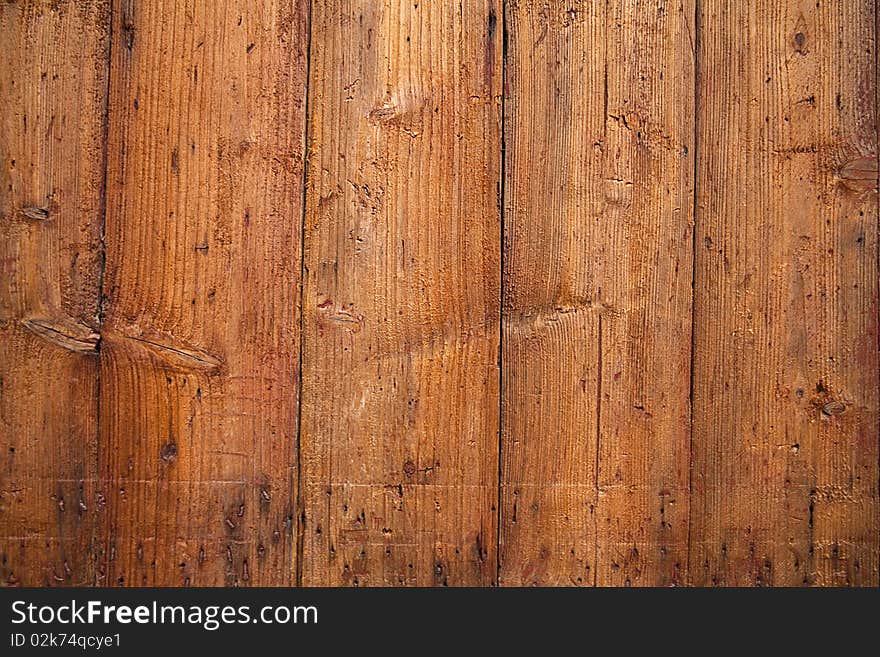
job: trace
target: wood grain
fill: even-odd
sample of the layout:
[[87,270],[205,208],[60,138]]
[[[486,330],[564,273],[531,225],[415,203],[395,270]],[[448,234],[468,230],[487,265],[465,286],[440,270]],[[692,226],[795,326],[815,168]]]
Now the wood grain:
[[308,19],[307,2],[203,0],[177,3],[122,2],[114,5],[106,241],[105,313],[101,354],[101,472],[104,477],[100,583],[134,585],[285,585],[295,581],[294,535],[300,243],[306,58]]
[[101,262],[101,237],[109,14],[105,2],[20,2],[0,4],[0,208],[0,582],[9,585],[82,585],[92,583],[94,568],[91,542],[94,534],[97,446],[98,360],[96,356]]
[[692,3],[655,3],[648,12],[636,2],[547,4],[508,1],[508,92],[506,108],[506,217],[502,413],[502,462],[501,583],[509,585],[642,585],[683,583],[686,574],[687,548],[693,165],[693,102]]
[[421,0],[183,0],[177,2],[8,0],[0,9],[0,296],[0,585],[565,585],[879,585],[880,579],[880,243],[878,236],[878,6],[870,0],[673,1]]
[[729,2],[702,0],[699,4],[699,137],[696,253],[693,490],[691,541],[691,580],[698,585],[878,585],[878,386],[877,156],[875,2]]
[[304,505],[302,583],[308,585],[474,585],[494,582],[496,569],[500,267],[501,7],[486,0],[462,3],[335,0],[313,4],[303,333],[302,462]]

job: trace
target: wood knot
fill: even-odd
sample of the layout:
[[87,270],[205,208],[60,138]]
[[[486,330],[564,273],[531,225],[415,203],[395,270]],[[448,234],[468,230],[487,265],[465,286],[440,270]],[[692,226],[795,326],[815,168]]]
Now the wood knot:
[[48,208],[42,207],[25,207],[20,210],[22,214],[29,219],[36,221],[48,221],[50,214]]
[[30,318],[21,320],[21,324],[33,334],[60,348],[79,353],[96,355],[100,348],[101,336],[90,327],[72,318],[66,317],[38,318]]
[[846,409],[846,405],[839,401],[833,401],[824,405],[821,410],[822,413],[827,416],[834,416],[842,414]]
[[407,477],[411,477],[415,474],[416,470],[416,466],[412,460],[407,460],[403,466],[403,472]]
[[334,308],[332,301],[328,300],[318,305],[317,308],[323,312],[319,316],[319,324],[322,329],[330,327],[341,328],[347,330],[352,333],[357,333],[363,328],[364,322],[364,317],[349,306],[349,308]]
[[878,169],[877,156],[869,156],[853,159],[843,164],[838,171],[838,176],[844,186],[855,191],[868,191],[877,189]]
[[175,442],[171,441],[162,446],[160,453],[160,457],[162,461],[167,462],[171,462],[177,457],[178,453],[178,449]]
[[135,327],[130,327],[120,331],[105,330],[102,334],[102,339],[112,344],[122,343],[128,347],[138,346],[155,358],[157,363],[160,363],[169,370],[186,372],[203,371],[209,374],[217,374],[222,368],[223,364],[221,360],[213,355],[201,349],[183,343],[172,336],[145,336]]
[[387,102],[372,109],[369,113],[369,118],[376,123],[381,123],[389,121],[397,115],[397,108],[393,105]]
[[426,105],[426,99],[402,97],[395,95],[390,95],[381,102],[376,104],[368,113],[368,118],[372,125],[397,129],[414,139],[422,133],[422,114]]
[[807,54],[807,48],[808,36],[807,38],[808,26],[805,18],[802,13],[798,18],[794,27],[794,32],[792,38],[792,45],[796,53],[803,55]]

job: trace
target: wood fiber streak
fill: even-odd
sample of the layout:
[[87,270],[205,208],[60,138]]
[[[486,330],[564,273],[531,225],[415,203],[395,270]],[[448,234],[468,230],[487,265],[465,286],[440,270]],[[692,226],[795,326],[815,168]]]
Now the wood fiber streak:
[[498,355],[500,302],[501,6],[490,1],[443,2],[335,1],[313,3],[303,317],[302,478],[305,505],[302,584],[312,585],[488,585],[496,578],[498,415]]
[[696,255],[693,480],[690,575],[697,585],[878,585],[878,366],[877,157],[875,3],[870,0],[736,3],[699,1],[699,133]]
[[683,583],[687,561],[693,166],[693,3],[574,2],[563,5],[512,1],[507,4],[508,37],[506,131],[506,182],[502,414],[501,584],[508,585],[656,585]]
[[5,2],[0,5],[0,281],[0,584],[87,585],[93,581],[92,543],[96,514],[95,481],[97,461],[98,341],[103,171],[109,16],[106,2]]
[[306,1],[191,0],[173,3],[114,3],[110,106],[106,240],[107,249],[101,395],[102,554],[98,582],[110,585],[287,585],[295,581],[296,418],[298,391],[300,237],[308,15]]

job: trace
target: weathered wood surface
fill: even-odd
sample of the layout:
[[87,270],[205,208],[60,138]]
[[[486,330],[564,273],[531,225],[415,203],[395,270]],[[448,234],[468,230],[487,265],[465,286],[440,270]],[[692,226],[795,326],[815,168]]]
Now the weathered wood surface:
[[502,446],[501,584],[519,585],[648,585],[685,583],[687,561],[691,286],[694,116],[693,107],[693,3],[658,3],[647,12],[637,3],[571,3],[550,9],[540,3],[510,2],[508,13],[508,68],[506,188]]
[[306,2],[226,0],[222,2],[115,3],[110,81],[105,296],[101,354],[100,468],[103,500],[99,581],[103,584],[159,585],[290,584],[294,582],[299,321],[300,237],[308,13]]
[[501,38],[499,7],[488,1],[462,3],[341,1],[315,3],[313,14],[303,313],[302,471],[304,524],[302,583],[309,585],[491,584],[496,578],[499,377],[498,364],[500,286]]
[[877,134],[877,6],[868,0],[546,2],[521,0],[238,0],[166,2],[16,0],[0,9],[0,263],[0,583],[7,585],[880,585]]
[[104,164],[104,124],[107,86],[108,14],[106,3],[3,3],[0,7],[0,237],[0,581],[5,584],[80,585],[92,583],[94,570],[95,485],[98,443],[97,422],[99,381],[98,340]]
[[698,141],[696,233],[693,480],[690,573],[693,584],[878,585],[878,360],[877,163],[875,2],[741,2],[699,1]]

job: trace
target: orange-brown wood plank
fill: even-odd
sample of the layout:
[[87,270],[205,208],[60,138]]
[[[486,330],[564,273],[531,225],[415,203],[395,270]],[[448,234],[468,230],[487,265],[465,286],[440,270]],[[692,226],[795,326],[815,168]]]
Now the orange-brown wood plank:
[[875,3],[867,0],[849,2],[778,0],[745,3],[699,0],[699,133],[696,225],[695,336],[691,581],[699,585],[878,585],[878,366],[877,159]]
[[114,3],[107,190],[105,311],[101,358],[100,465],[103,483],[101,583],[134,585],[287,585],[295,580],[295,506],[300,240],[308,13],[306,1],[191,0],[165,3]]
[[501,6],[491,1],[425,2],[333,0],[313,5],[303,331],[302,470],[305,513],[301,582],[308,585],[489,585],[496,577],[500,260],[501,62]]
[[689,417],[694,112],[693,9],[692,2],[542,3],[507,2],[508,48],[505,115],[506,155],[502,418],[501,583],[507,585],[643,585],[683,583],[687,568]]
[[45,586],[92,584],[94,568],[90,546],[94,534],[98,393],[98,313],[100,290],[102,201],[109,17],[106,2],[20,2],[0,4],[0,285],[0,583]]

